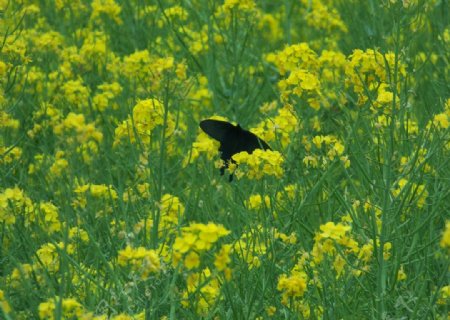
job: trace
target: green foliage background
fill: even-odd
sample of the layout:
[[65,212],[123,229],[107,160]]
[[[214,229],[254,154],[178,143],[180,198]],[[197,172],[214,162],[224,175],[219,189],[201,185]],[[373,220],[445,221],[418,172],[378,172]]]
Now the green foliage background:
[[[0,244],[0,315],[6,319],[195,319],[199,318],[276,319],[447,318],[450,293],[448,272],[450,243],[449,192],[449,12],[448,1],[342,1],[338,0],[264,1],[180,1],[46,0],[0,1]],[[253,131],[270,144],[273,150],[256,169],[248,162],[239,165],[232,183],[217,170],[218,145],[199,130],[199,121],[216,115]],[[278,152],[283,164],[275,162]]]

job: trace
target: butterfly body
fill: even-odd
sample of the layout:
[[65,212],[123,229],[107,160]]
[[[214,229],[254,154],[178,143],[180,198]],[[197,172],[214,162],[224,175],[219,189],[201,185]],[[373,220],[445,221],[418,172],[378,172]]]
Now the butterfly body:
[[[246,151],[250,154],[256,149],[271,150],[268,144],[251,132],[244,129],[238,125],[234,125],[230,123],[223,121],[208,119],[200,122],[201,129],[212,138],[220,142],[219,150],[221,157],[225,164],[220,170],[222,175],[224,174],[224,170],[228,167],[228,163],[232,160],[232,156],[237,153]],[[233,178],[230,175],[230,180]]]

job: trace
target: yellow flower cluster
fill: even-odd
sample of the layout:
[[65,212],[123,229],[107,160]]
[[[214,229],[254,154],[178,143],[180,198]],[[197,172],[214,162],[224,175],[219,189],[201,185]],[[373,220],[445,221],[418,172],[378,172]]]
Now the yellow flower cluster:
[[263,228],[258,225],[257,227],[250,230],[242,234],[239,240],[235,243],[233,248],[235,252],[241,260],[245,262],[249,269],[257,268],[261,266],[261,258],[265,256],[267,252],[267,247],[266,242],[262,238]]
[[151,274],[155,273],[159,273],[161,268],[160,259],[156,251],[154,250],[149,250],[143,247],[133,248],[129,245],[125,249],[118,251],[118,265],[125,267],[129,267],[132,273],[134,273],[142,280],[147,279]]
[[338,12],[335,8],[325,5],[330,1],[316,0],[301,0],[302,4],[307,7],[306,14],[305,18],[308,25],[313,28],[329,32],[334,31],[332,32],[338,31],[346,33],[348,31],[347,27],[341,18]]
[[170,194],[164,194],[161,199],[158,205],[159,205],[160,214],[159,221],[158,230],[161,235],[167,236],[175,232],[180,223],[184,217],[185,208],[183,204],[178,197],[174,196]]
[[345,71],[347,88],[352,88],[358,97],[358,105],[361,106],[367,102],[369,98],[367,91],[374,92],[379,106],[391,102],[393,98],[393,94],[388,84],[393,74],[389,74],[389,70],[398,70],[399,76],[406,76],[406,66],[399,61],[398,69],[395,68],[396,60],[395,54],[391,52],[384,54],[372,49],[363,50],[357,49],[348,57],[348,62]]
[[235,174],[238,179],[242,178],[244,175],[250,179],[254,179],[258,180],[262,178],[266,175],[281,178],[284,173],[282,166],[284,159],[281,154],[277,151],[256,149],[250,154],[246,152],[241,152],[232,156],[232,160],[236,162],[230,164],[229,167],[230,172]]
[[199,254],[203,252],[208,251],[212,248],[213,244],[217,242],[222,237],[227,235],[231,232],[227,230],[222,226],[211,223],[206,224],[192,223],[190,225],[181,229],[181,235],[177,236],[173,245],[173,264],[177,265],[182,257],[185,256],[184,264],[186,268],[191,269],[200,265]]
[[109,106],[116,111],[119,107],[118,102],[110,103],[115,98],[122,92],[122,88],[118,82],[113,82],[111,83],[103,83],[97,87],[100,92],[94,95],[92,103],[94,108],[102,112],[104,112]]
[[65,252],[67,254],[73,254],[75,249],[72,244],[67,244],[60,242],[56,244],[50,243],[43,244],[36,252],[36,257],[38,258],[39,264],[38,264],[40,268],[44,268],[47,272],[56,273],[60,271],[61,263],[61,252]]
[[[108,186],[104,184],[99,185],[93,184],[78,184],[74,190],[77,196],[77,198],[73,201],[72,206],[78,207],[85,208],[88,202],[89,196],[93,199],[97,199],[107,201],[107,202],[111,201],[115,201],[118,199],[118,195],[112,186]],[[102,215],[111,211],[109,207],[109,211],[104,211],[98,212]]]
[[[103,134],[98,130],[96,128],[94,123],[86,123],[85,117],[83,114],[70,112],[65,119],[62,120],[59,124],[55,126],[53,130],[55,134],[62,137],[66,137],[66,143],[72,144],[74,143],[83,144],[87,144],[90,140],[96,143],[100,143],[103,139]],[[67,135],[69,135],[73,132],[75,135],[74,139],[72,138],[68,139]]]
[[210,269],[206,268],[199,272],[190,274],[187,279],[187,290],[182,293],[182,298],[181,305],[186,308],[193,306],[198,315],[206,315],[207,313],[214,305],[220,297],[220,281],[211,273]]
[[152,56],[148,50],[143,50],[141,51],[137,51],[123,58],[123,62],[121,65],[121,71],[125,77],[135,85],[137,86],[139,92],[147,96],[149,92],[159,93],[166,83],[164,80],[167,78],[175,82],[185,80],[187,67],[185,63],[183,62],[176,63],[174,58],[170,56],[164,57]]
[[[415,201],[417,208],[423,208],[426,203],[428,196],[428,192],[426,189],[425,185],[421,184],[417,184],[408,180],[409,179],[401,178],[397,184],[397,188],[393,189],[392,193],[394,197],[398,197],[400,194],[407,195],[411,195],[407,197]],[[401,198],[404,199],[404,197]]]
[[35,206],[30,198],[18,187],[5,189],[0,195],[0,222],[10,225],[16,223],[16,218],[19,214],[23,214],[27,220],[30,216],[35,211]]
[[450,220],[447,220],[445,225],[445,230],[444,230],[440,243],[440,247],[449,249],[449,253],[450,251]]
[[95,20],[99,18],[103,15],[107,16],[116,23],[120,25],[122,22],[120,15],[122,8],[113,0],[93,0],[91,6],[92,7],[91,20],[95,21]]
[[40,319],[46,319],[51,320],[56,319],[56,311],[59,304],[61,307],[61,316],[65,319],[75,318],[80,319],[83,314],[84,316],[84,308],[76,299],[72,298],[66,298],[62,299],[58,296],[49,299],[45,302],[40,303],[38,308],[39,314]]
[[257,128],[249,130],[262,139],[267,142],[278,140],[283,148],[286,148],[291,142],[291,135],[297,132],[299,128],[299,122],[297,118],[297,114],[292,106],[286,103],[284,106],[277,110],[277,114],[273,118],[269,118],[260,123]]
[[[350,161],[344,153],[345,147],[341,141],[336,137],[332,135],[322,136],[324,135],[317,135],[312,138],[312,145],[309,141],[305,142],[305,149],[310,153],[303,158],[303,162],[307,167],[312,168],[317,168],[321,167],[325,168],[328,166],[329,160],[333,161],[337,158],[341,161],[345,168],[350,167]],[[315,149],[314,151],[312,147],[314,145]]]
[[11,308],[9,303],[6,299],[3,290],[0,290],[0,311],[4,313],[5,314],[9,314],[11,312]]
[[120,144],[123,138],[128,138],[131,143],[136,144],[142,143],[144,150],[145,151],[150,149],[152,142],[157,142],[161,138],[153,139],[154,131],[157,127],[163,127],[167,138],[173,137],[175,129],[175,121],[171,113],[165,109],[165,105],[156,99],[146,99],[138,102],[133,109],[132,117],[130,116],[115,129],[115,136],[113,145],[116,146]]
[[[212,273],[208,266],[199,272],[192,272],[191,270],[197,269],[201,266],[202,262],[206,263],[207,253],[212,250],[213,245],[221,238],[231,233],[222,226],[211,223],[206,224],[192,223],[187,227],[182,227],[180,235],[176,237],[172,247],[172,264],[179,267],[181,259],[183,259],[183,265],[189,273],[186,280],[187,288],[182,294],[183,301],[181,302],[184,307],[195,306],[196,313],[203,316],[216,301],[219,296],[220,290],[220,282],[217,273]],[[230,254],[233,246],[224,244],[214,256],[214,265],[218,273],[222,271],[226,281],[231,279],[231,269],[228,267],[231,261]]]

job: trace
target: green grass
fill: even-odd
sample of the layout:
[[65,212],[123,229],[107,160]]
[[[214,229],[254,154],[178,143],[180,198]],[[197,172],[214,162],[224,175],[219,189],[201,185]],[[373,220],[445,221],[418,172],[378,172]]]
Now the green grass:
[[[447,1],[260,1],[256,2],[174,1],[61,2],[43,1],[1,3],[0,85],[0,318],[11,319],[347,319],[447,319],[449,310],[449,184],[449,130],[450,104],[448,47],[450,36]],[[239,163],[232,182],[217,169],[218,145],[200,131],[199,121],[218,115],[251,130],[267,142],[274,151],[254,160],[267,165],[252,167],[250,162]],[[270,167],[281,154],[280,173]]]

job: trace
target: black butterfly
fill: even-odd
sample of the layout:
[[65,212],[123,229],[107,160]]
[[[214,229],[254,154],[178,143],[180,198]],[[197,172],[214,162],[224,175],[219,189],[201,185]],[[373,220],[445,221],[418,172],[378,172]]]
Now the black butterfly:
[[[232,161],[232,155],[245,151],[251,154],[256,149],[271,150],[268,144],[254,134],[242,128],[238,125],[236,126],[230,123],[223,121],[208,119],[200,122],[201,129],[212,138],[220,142],[219,152],[221,153],[221,158],[224,162],[224,166],[220,168],[221,175],[223,175],[225,170],[228,166],[228,162]],[[232,181],[232,174],[228,180]]]

